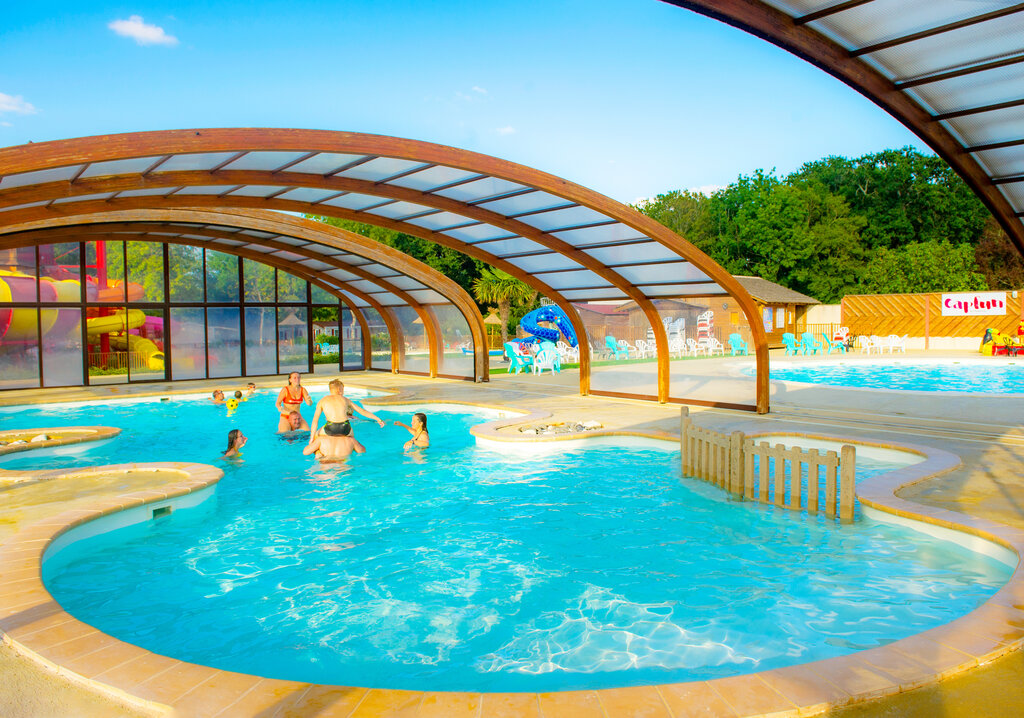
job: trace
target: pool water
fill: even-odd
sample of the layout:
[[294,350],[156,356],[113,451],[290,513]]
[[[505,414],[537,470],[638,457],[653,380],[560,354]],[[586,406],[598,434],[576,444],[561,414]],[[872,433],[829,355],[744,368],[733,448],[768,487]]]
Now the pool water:
[[[915,391],[999,394],[1024,394],[1024,362],[1019,364],[1003,363],[987,365],[975,362],[920,362],[906,361],[876,362],[872,361],[862,362],[854,361],[846,363],[786,363],[772,362],[770,372],[772,380],[777,380],[862,388]],[[743,372],[752,377],[755,369],[747,368]]]
[[[680,477],[676,448],[601,446],[518,456],[513,448],[494,451],[476,447],[467,429],[484,418],[477,412],[428,412],[432,447],[403,454],[404,429],[357,420],[356,433],[369,453],[328,469],[299,454],[304,440],[277,437],[273,397],[260,397],[227,418],[223,408],[196,401],[20,408],[0,413],[3,428],[103,423],[127,428],[119,438],[82,455],[45,460],[81,464],[164,459],[220,463],[227,472],[212,498],[198,507],[74,543],[45,561],[45,585],[71,614],[111,635],[177,659],[269,677],[345,685],[451,691],[542,691],[609,687],[705,679],[800,663],[881,645],[952,620],[976,607],[1006,581],[1010,569],[994,560],[910,530],[864,519],[850,526],[751,503],[732,502],[711,486]],[[238,465],[218,461],[227,431],[238,426],[251,438]],[[382,418],[408,420],[408,414],[380,411]],[[34,460],[23,454],[15,462],[27,468]]]

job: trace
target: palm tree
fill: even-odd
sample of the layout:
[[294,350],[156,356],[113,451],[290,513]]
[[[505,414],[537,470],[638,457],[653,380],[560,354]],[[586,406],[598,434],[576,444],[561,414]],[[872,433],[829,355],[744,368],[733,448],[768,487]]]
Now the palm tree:
[[512,305],[520,305],[532,302],[537,294],[527,284],[503,271],[498,269],[484,267],[481,271],[481,276],[474,280],[473,288],[476,299],[483,303],[496,304],[501,322],[502,344],[508,342],[508,322]]

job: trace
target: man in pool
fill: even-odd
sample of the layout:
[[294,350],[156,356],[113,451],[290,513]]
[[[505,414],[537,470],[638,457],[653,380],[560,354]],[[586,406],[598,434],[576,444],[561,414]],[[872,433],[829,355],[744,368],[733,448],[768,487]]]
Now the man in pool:
[[365,447],[351,436],[351,425],[345,420],[339,434],[335,435],[322,433],[314,437],[310,444],[303,449],[303,455],[315,454],[316,458],[323,462],[341,461],[347,458],[353,453],[365,453]]
[[298,411],[292,411],[283,419],[287,422],[286,427],[288,428],[279,429],[278,434],[295,432],[302,429],[303,420]]
[[317,403],[311,426],[311,446],[317,436],[317,429],[321,413],[325,415],[326,422],[321,433],[330,436],[348,436],[351,432],[350,420],[354,412],[378,422],[379,427],[384,427],[385,422],[372,413],[361,408],[343,395],[344,385],[339,379],[334,379],[329,384],[329,394]]

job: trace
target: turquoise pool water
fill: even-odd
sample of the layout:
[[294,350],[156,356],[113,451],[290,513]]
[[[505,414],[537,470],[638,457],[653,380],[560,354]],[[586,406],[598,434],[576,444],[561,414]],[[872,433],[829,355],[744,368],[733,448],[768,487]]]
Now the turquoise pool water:
[[[45,459],[57,465],[169,459],[215,463],[228,429],[240,426],[250,438],[242,464],[228,466],[214,498],[193,509],[75,543],[45,562],[43,580],[67,611],[106,632],[164,655],[230,670],[303,681],[406,689],[514,691],[596,688],[713,678],[799,663],[879,645],[952,620],[977,606],[1008,578],[1007,566],[913,531],[867,520],[846,526],[766,507],[726,500],[715,488],[679,477],[676,451],[647,447],[600,446],[525,456],[477,448],[466,431],[480,415],[430,412],[431,449],[403,455],[404,430],[359,421],[356,431],[370,452],[326,471],[299,453],[302,441],[275,436],[272,397],[261,398],[227,419],[223,409],[196,401],[20,408],[0,414],[3,428],[102,423],[128,427],[122,437],[77,456]],[[861,462],[864,473],[886,468]],[[19,466],[41,462],[22,454]]]
[[[771,380],[778,380],[849,387],[912,391],[1011,394],[1024,393],[1024,361],[1018,364],[1000,363],[988,365],[976,362],[920,362],[910,361],[864,362],[854,361],[845,363],[824,361],[819,364],[809,362],[789,363],[773,361],[770,368]],[[747,376],[754,376],[753,367],[742,370]]]

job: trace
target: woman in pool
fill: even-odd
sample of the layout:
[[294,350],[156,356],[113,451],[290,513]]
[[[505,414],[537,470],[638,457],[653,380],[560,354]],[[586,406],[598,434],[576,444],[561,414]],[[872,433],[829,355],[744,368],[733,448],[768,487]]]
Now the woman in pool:
[[221,458],[226,459],[237,459],[241,457],[242,452],[241,450],[247,442],[247,437],[238,429],[234,429],[229,432],[228,439],[228,449],[223,453]]
[[399,421],[394,421],[394,425],[403,427],[409,431],[412,435],[412,439],[404,444],[404,451],[414,447],[421,448],[426,448],[430,446],[429,435],[427,429],[427,416],[423,413],[419,412],[414,414],[411,419],[411,425],[407,425]]
[[[292,372],[289,376],[289,384],[281,389],[277,398],[276,407],[279,412],[279,421],[278,432],[284,432],[293,430],[289,422],[288,417],[291,412],[300,412],[300,408],[303,402],[311,406],[313,405],[310,395],[301,385],[301,375],[297,372]],[[303,417],[298,429],[306,431],[310,428]]]

